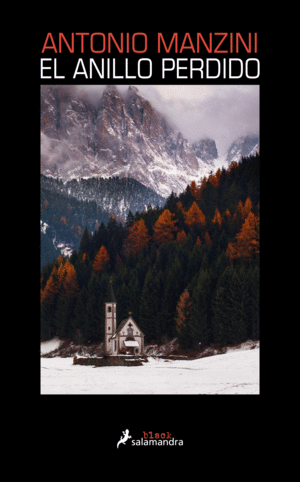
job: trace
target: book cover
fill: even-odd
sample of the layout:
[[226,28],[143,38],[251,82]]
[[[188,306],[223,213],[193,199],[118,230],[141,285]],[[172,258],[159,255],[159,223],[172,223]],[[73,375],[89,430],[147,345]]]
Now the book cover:
[[[39,85],[40,108],[41,240],[41,394],[75,394],[128,395],[120,402],[138,414],[129,416],[124,424],[114,421],[111,442],[119,450],[177,450],[192,447],[197,434],[185,420],[190,410],[195,422],[200,405],[198,394],[259,394],[259,317],[260,147],[261,37],[254,24],[250,29],[214,28],[145,30],[138,24],[136,29],[41,29],[39,35],[40,68]],[[117,366],[75,366],[72,359],[136,356],[146,353],[148,360],[137,367]],[[169,409],[174,405],[183,409],[176,422]],[[44,357],[63,345],[68,348],[58,356]],[[144,403],[155,411],[147,417],[142,417]],[[110,280],[113,288],[113,298],[105,301]],[[116,323],[112,320],[116,308]]]

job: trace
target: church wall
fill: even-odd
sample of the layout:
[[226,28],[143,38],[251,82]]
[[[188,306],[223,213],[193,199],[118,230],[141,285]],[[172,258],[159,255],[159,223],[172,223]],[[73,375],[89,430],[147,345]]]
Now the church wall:
[[[111,339],[111,338],[117,329],[116,314],[116,302],[105,302],[105,349],[109,354],[113,355],[117,355],[119,351],[125,348],[124,342],[128,336],[132,336],[139,344],[137,355],[143,353],[144,349],[144,338],[140,330],[131,316],[130,315],[128,319],[125,324],[115,338]],[[127,330],[132,330],[132,334],[131,332]]]
[[[143,342],[143,337],[139,335],[134,335],[134,339],[139,343],[139,355],[142,351],[143,352],[144,345]],[[119,349],[125,348],[124,343],[127,337],[127,335],[125,336],[119,336]]]
[[131,326],[133,332],[132,335],[135,340],[139,343],[139,355],[142,351],[143,353],[144,346],[143,337],[140,330],[131,316],[130,316],[126,323],[123,327],[121,331],[118,336],[119,338],[119,349],[121,349],[125,346],[123,344],[126,339],[128,335],[128,330],[130,322],[132,326],[132,328]]

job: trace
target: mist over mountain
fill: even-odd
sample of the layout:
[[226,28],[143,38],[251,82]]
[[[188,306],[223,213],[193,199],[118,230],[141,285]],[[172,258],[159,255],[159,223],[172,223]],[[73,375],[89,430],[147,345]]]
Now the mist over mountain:
[[157,112],[146,99],[139,94],[136,88],[130,87],[122,97],[115,86],[107,86],[100,97],[96,99],[95,94],[92,99],[85,95],[81,97],[74,88],[50,87],[42,90],[41,101],[41,173],[47,176],[57,177],[65,182],[74,178],[104,177],[132,177],[166,198],[172,191],[179,192],[185,189],[188,183],[205,175],[212,169],[211,164],[197,156],[193,148],[183,136],[170,125],[164,116]]
[[[222,165],[228,165],[229,157],[219,158],[215,140],[206,137],[192,143],[185,139],[172,120],[160,113],[133,85],[126,88],[109,85],[89,90],[79,86],[41,86],[41,174],[58,178],[64,182],[74,179],[97,177],[105,178],[114,177],[131,177],[166,198],[172,192],[181,193],[192,180],[198,181]],[[239,145],[245,156],[246,142]],[[235,156],[239,155],[237,146]]]
[[239,162],[242,157],[249,157],[250,155],[254,155],[258,152],[259,148],[259,138],[258,134],[253,133],[246,136],[242,136],[235,140],[228,148],[226,161],[229,165],[233,161]]

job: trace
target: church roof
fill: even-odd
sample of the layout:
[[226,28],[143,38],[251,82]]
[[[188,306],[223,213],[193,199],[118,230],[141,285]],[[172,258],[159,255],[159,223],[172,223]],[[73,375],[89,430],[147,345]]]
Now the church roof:
[[112,280],[110,280],[108,284],[108,287],[107,292],[105,298],[105,302],[108,303],[112,302],[115,303],[117,302],[116,299],[113,289],[112,284]]
[[130,315],[129,317],[123,320],[119,325],[116,330],[115,335],[119,333],[125,325],[128,322],[126,321],[132,320],[139,329],[142,335],[144,335],[144,333],[140,329],[137,324]]

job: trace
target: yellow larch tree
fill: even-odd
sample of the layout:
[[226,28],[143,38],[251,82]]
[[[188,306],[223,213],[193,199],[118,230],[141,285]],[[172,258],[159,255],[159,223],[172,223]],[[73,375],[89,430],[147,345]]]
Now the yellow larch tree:
[[154,232],[153,237],[154,241],[158,244],[167,244],[170,240],[174,239],[174,232],[178,231],[178,227],[174,225],[177,223],[177,219],[175,219],[175,214],[170,212],[168,209],[165,209],[158,219],[154,225],[153,230]]
[[205,226],[206,220],[206,218],[204,214],[196,202],[195,200],[192,205],[188,211],[184,213],[185,219],[185,223],[190,227],[195,224],[201,226]]
[[109,260],[110,259],[106,248],[102,245],[98,251],[96,255],[92,266],[93,268],[96,272],[100,272],[103,271],[105,266]]

